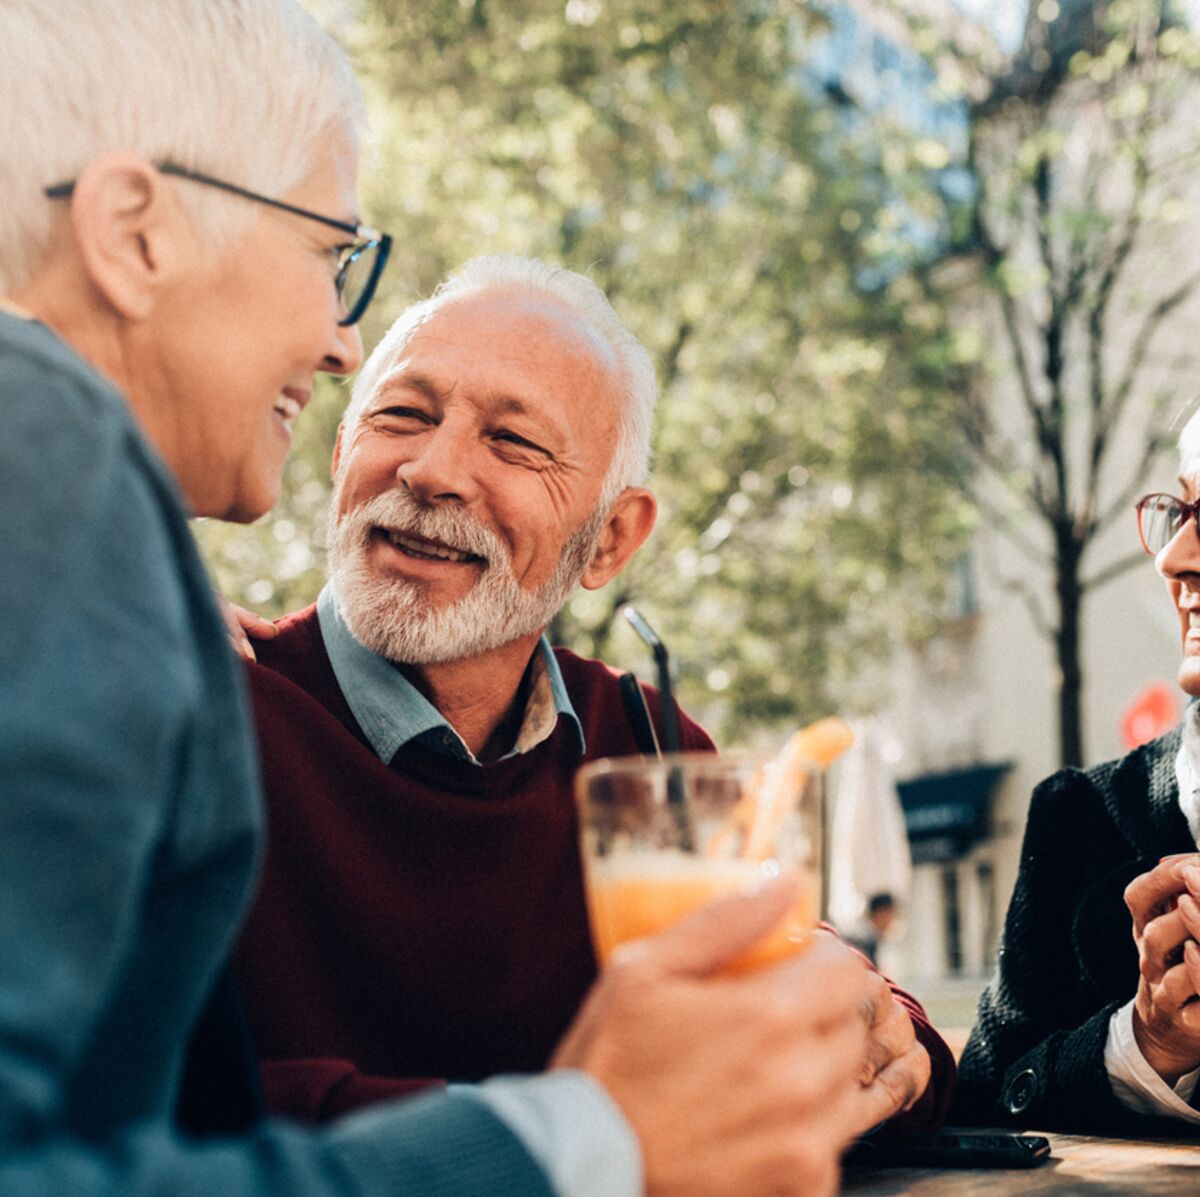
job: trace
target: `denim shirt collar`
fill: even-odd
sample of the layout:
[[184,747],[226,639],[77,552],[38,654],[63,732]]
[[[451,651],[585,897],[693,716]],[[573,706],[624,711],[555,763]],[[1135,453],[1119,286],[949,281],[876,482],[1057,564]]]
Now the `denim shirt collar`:
[[[387,765],[402,746],[415,739],[431,749],[470,763],[481,764],[443,716],[392,664],[357,641],[346,626],[331,587],[326,584],[317,601],[318,624],[337,682],[352,712],[376,754]],[[532,667],[534,676],[527,707],[514,745],[499,759],[504,760],[528,751],[549,737],[560,717],[566,717],[573,723],[581,756],[586,751],[582,726],[568,695],[559,665],[547,638],[543,635],[536,646]]]

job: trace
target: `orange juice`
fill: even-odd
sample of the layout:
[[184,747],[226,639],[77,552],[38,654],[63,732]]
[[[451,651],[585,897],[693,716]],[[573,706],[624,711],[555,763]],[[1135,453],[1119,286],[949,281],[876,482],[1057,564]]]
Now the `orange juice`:
[[[754,888],[778,874],[776,863],[741,859],[714,859],[695,856],[633,852],[612,857],[596,857],[588,860],[587,894],[593,938],[602,964],[619,943],[659,932],[704,903],[721,895]],[[816,904],[814,888],[805,877],[791,913],[763,939],[734,963],[733,969],[738,971],[779,960],[803,949],[816,922]]]

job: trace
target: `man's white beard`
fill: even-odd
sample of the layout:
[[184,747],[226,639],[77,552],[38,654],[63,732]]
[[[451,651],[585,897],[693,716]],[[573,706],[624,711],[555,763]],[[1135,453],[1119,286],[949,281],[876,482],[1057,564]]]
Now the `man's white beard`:
[[[588,566],[603,527],[606,512],[599,510],[574,532],[566,543],[553,576],[535,592],[520,587],[506,549],[491,531],[457,508],[421,505],[408,491],[398,489],[375,497],[340,517],[333,516],[329,548],[329,581],[343,617],[353,636],[373,652],[389,660],[411,664],[441,664],[478,655],[545,628],[560,609]],[[444,609],[427,607],[422,585],[398,577],[376,576],[367,560],[373,526],[403,531],[485,558],[482,573],[468,593]]]

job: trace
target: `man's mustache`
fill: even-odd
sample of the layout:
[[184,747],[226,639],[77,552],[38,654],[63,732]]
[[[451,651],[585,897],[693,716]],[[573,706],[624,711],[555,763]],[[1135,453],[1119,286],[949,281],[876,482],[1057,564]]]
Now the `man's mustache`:
[[330,534],[337,539],[365,545],[373,528],[380,527],[412,534],[482,558],[486,567],[506,564],[509,559],[506,549],[493,532],[462,510],[445,506],[437,507],[422,503],[405,490],[394,490],[374,497],[335,518]]

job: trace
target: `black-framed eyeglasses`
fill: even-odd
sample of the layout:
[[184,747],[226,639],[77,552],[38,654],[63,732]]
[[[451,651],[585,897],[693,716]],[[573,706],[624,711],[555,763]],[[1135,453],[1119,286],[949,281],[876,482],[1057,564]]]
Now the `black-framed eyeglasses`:
[[1159,493],[1143,496],[1136,504],[1139,535],[1145,552],[1155,556],[1165,548],[1190,519],[1198,521],[1197,531],[1200,535],[1200,501],[1191,503],[1171,495]]
[[[338,321],[341,326],[353,325],[360,319],[372,299],[389,255],[392,243],[390,236],[372,228],[332,218],[168,162],[155,164],[161,173],[220,189],[231,194],[299,216],[351,234],[359,240],[341,247],[335,284],[344,316]],[[66,198],[73,193],[75,182],[69,181],[46,187],[43,192],[49,199]]]

